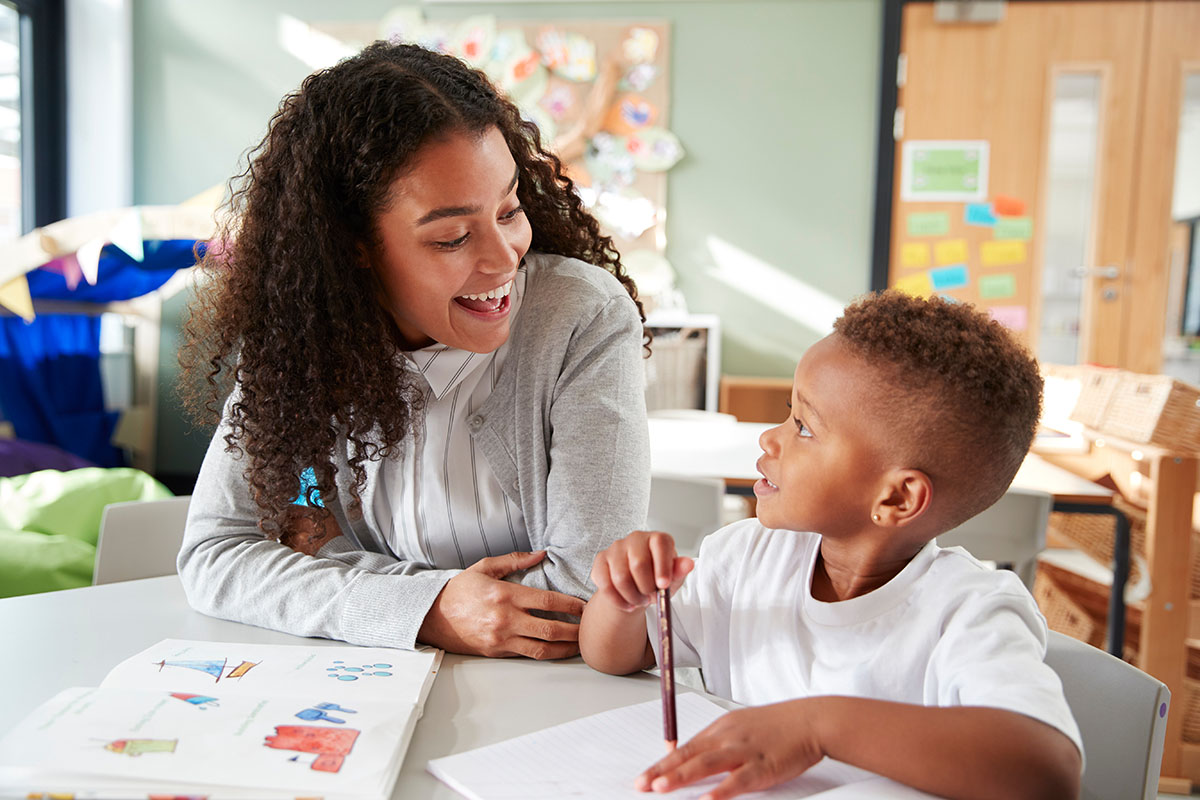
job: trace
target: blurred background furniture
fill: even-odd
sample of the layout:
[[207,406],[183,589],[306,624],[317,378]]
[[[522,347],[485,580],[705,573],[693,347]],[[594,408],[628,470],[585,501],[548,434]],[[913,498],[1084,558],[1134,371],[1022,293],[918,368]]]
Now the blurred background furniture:
[[93,578],[94,585],[175,574],[177,557],[183,537],[191,496],[180,496],[161,500],[114,503],[105,507],[101,520]]

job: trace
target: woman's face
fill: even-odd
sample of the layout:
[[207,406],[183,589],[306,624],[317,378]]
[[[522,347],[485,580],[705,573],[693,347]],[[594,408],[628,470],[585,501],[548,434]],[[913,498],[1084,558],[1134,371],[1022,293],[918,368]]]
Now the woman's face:
[[390,203],[375,221],[381,243],[374,265],[385,292],[382,301],[397,325],[405,349],[417,349],[436,342],[477,353],[494,352],[509,336],[510,292],[517,268],[531,244],[531,228],[517,197],[517,167],[500,131],[494,127],[479,135],[457,133],[425,145],[417,154],[412,165],[390,188]]

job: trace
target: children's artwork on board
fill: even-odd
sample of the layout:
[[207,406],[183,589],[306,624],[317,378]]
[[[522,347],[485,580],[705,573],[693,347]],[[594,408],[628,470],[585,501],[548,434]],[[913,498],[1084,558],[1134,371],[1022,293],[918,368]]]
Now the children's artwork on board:
[[665,21],[570,20],[566,21],[502,20],[487,14],[455,20],[429,20],[419,7],[400,7],[386,14],[379,23],[315,23],[312,29],[339,41],[347,51],[355,51],[376,39],[412,43],[455,55],[486,73],[539,129],[544,145],[561,158],[583,201],[624,254],[645,249],[662,254],[665,248],[666,173],[684,157],[684,147],[669,128],[669,28]]

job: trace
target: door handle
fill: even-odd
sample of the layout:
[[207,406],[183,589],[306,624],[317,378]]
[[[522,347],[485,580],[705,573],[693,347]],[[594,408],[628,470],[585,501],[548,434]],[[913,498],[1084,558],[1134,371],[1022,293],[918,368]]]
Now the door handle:
[[1120,270],[1118,266],[1105,266],[1087,267],[1083,266],[1075,267],[1072,271],[1072,276],[1080,278],[1085,278],[1094,275],[1099,278],[1113,280],[1117,279],[1120,275]]

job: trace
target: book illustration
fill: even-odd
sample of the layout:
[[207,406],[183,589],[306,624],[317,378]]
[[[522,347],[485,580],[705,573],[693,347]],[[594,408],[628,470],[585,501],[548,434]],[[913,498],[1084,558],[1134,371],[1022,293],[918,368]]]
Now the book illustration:
[[351,714],[358,713],[351,709],[343,708],[334,703],[319,703],[312,707],[308,708],[296,713],[295,716],[306,721],[325,721],[337,724],[344,724],[345,720],[330,715],[326,712],[333,711]]
[[178,740],[174,739],[118,739],[104,744],[104,749],[114,753],[135,757],[148,753],[174,753]]
[[224,671],[228,666],[228,658],[219,660],[161,660],[157,662],[160,671],[166,667],[173,667],[191,669],[212,675],[217,683],[223,678],[240,678],[246,675],[253,667],[258,666],[261,662],[242,661],[225,675]]
[[339,729],[323,727],[295,725],[275,726],[275,735],[265,737],[264,745],[271,748],[317,754],[315,761],[310,765],[310,769],[327,772],[339,772],[360,732],[355,729]]
[[362,677],[390,677],[394,674],[389,671],[393,665],[386,663],[365,664],[361,666],[348,666],[343,660],[334,660],[332,666],[327,668],[327,675],[341,681],[354,681]]
[[188,693],[172,692],[170,696],[188,703],[196,707],[200,710],[205,710],[210,707],[217,707],[219,704],[217,698],[211,696]]

